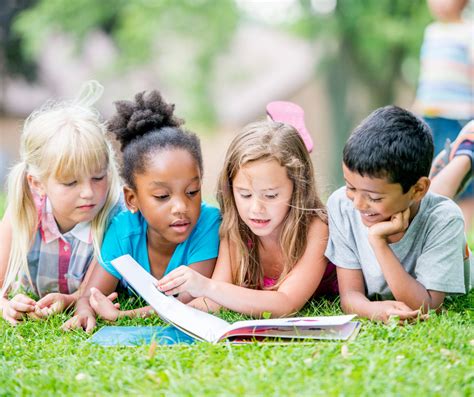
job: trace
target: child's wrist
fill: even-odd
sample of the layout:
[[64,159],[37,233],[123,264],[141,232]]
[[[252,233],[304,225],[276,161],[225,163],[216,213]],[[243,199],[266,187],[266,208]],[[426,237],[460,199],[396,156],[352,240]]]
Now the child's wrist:
[[371,246],[375,249],[380,247],[384,247],[388,246],[388,243],[387,236],[378,235],[369,233],[368,239]]

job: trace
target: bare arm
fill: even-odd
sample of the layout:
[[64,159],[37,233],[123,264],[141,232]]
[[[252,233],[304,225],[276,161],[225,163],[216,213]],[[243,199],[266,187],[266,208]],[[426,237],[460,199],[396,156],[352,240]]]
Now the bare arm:
[[354,313],[359,316],[374,320],[388,321],[393,316],[397,316],[402,320],[417,318],[420,314],[420,310],[413,310],[402,302],[392,301],[371,302],[365,295],[365,286],[362,271],[358,269],[345,269],[337,266],[337,273],[342,310],[346,313]]
[[[302,257],[288,275],[277,291],[269,291],[255,290],[234,285],[226,281],[219,280],[217,276],[210,280],[200,279],[191,276],[190,280],[178,273],[164,280],[158,285],[169,294],[183,290],[187,290],[194,296],[202,296],[209,299],[217,304],[238,312],[253,316],[259,317],[266,312],[270,312],[273,317],[287,316],[296,312],[303,306],[312,295],[322,279],[327,263],[324,253],[327,244],[328,228],[321,220],[315,219],[310,228],[308,235],[308,242],[306,250]],[[222,279],[230,274],[230,265],[218,262],[216,270],[222,271]],[[224,241],[220,243],[229,244]],[[220,270],[221,266],[225,269]]]
[[391,249],[387,240],[388,236],[407,229],[410,212],[408,208],[405,212],[394,215],[390,221],[379,223],[369,228],[369,242],[374,252],[389,287],[396,300],[404,303],[412,309],[421,309],[425,313],[430,309],[438,309],[442,304],[445,297],[445,293],[436,291],[428,290],[406,271]]
[[[0,311],[3,318],[13,325],[16,325],[26,314],[35,312],[36,302],[32,299],[22,294],[19,294],[10,300],[7,299],[6,295],[0,296]],[[12,239],[12,235],[11,212],[8,206],[0,225],[0,288],[2,288],[4,284],[7,271]]]
[[96,314],[89,301],[91,294],[91,288],[95,288],[105,295],[111,295],[115,290],[118,283],[118,279],[111,275],[100,265],[94,265],[89,276],[84,280],[81,295],[76,302],[76,313],[74,317],[70,319],[63,325],[63,329],[82,328],[87,332],[91,332],[95,326],[96,322],[95,317]]
[[416,309],[420,308],[424,314],[430,309],[437,309],[443,304],[445,296],[444,292],[428,290],[404,269],[402,265],[389,246],[386,241],[377,240],[371,244],[389,287],[397,301],[403,302],[411,308]]
[[11,220],[10,209],[11,208],[7,207],[3,218],[0,222],[0,242],[1,240],[0,249],[0,287],[2,287],[5,280],[8,264],[11,246],[12,238],[12,229]]
[[[105,292],[99,291],[96,287],[92,287],[89,300],[89,303],[92,309],[100,316],[106,320],[110,321],[114,321],[119,318],[128,317],[147,317],[154,313],[152,306],[147,306],[135,309],[127,310],[119,310],[119,305],[112,303],[111,296],[107,297]],[[190,268],[206,277],[210,277],[214,268],[215,263],[215,259],[198,262],[190,265]],[[180,294],[178,299],[185,303],[189,302],[192,298],[188,293]]]

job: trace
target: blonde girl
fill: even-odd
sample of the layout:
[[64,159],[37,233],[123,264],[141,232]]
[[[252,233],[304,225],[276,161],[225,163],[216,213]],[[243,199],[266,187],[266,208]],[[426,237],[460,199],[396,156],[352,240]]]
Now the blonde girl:
[[[0,226],[0,308],[3,318],[14,326],[27,315],[41,317],[63,309],[74,303],[78,295],[78,290],[94,257],[100,248],[103,234],[109,219],[119,205],[120,183],[111,146],[106,139],[104,129],[98,114],[91,106],[104,90],[97,82],[89,82],[74,101],[49,104],[31,114],[25,122],[21,138],[20,161],[9,171],[7,208]],[[41,298],[38,302],[22,293],[16,293],[18,286]],[[14,295],[10,300],[8,294]]]
[[220,231],[221,242],[218,260],[211,280],[206,278],[183,266],[158,281],[157,286],[168,295],[186,292],[197,298],[190,304],[201,309],[214,311],[222,306],[235,311],[258,317],[267,311],[274,317],[286,316],[298,311],[314,293],[337,292],[334,265],[328,263],[324,256],[328,235],[328,229],[324,207],[317,194],[312,163],[302,138],[294,128],[287,124],[271,121],[263,121],[248,125],[233,140],[228,150],[220,177],[217,197],[221,208],[223,219]]

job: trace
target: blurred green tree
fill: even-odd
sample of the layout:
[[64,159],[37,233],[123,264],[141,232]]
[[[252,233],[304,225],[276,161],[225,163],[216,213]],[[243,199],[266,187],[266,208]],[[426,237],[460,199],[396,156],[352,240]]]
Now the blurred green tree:
[[[132,1],[122,0],[38,0],[33,6],[21,12],[14,22],[14,30],[22,39],[22,53],[30,60],[36,59],[48,36],[58,30],[66,32],[76,39],[80,45],[89,32],[96,29],[104,30],[112,36],[120,51],[120,67],[127,68],[149,60],[156,50],[155,44],[161,37],[180,36],[188,42],[192,42],[193,61],[182,80],[186,82],[186,91],[193,105],[188,117],[197,122],[208,124],[215,120],[210,95],[210,81],[212,77],[213,62],[216,56],[226,45],[232,37],[238,21],[238,10],[233,0],[178,0],[136,0]],[[168,55],[160,54],[163,58]]]
[[[417,81],[419,52],[423,36],[424,29],[430,20],[429,12],[425,1],[389,0],[338,0],[333,12],[329,14],[318,14],[313,4],[325,0],[299,0],[303,12],[301,17],[288,28],[295,33],[310,40],[322,40],[328,44],[325,59],[316,72],[323,75],[327,85],[327,90],[331,105],[336,147],[342,148],[357,116],[352,110],[358,106],[352,106],[360,99],[350,96],[354,82],[366,87],[369,110],[385,105],[393,103],[398,87],[402,81],[414,87]],[[337,180],[342,180],[340,156],[333,156],[333,169],[338,170]]]

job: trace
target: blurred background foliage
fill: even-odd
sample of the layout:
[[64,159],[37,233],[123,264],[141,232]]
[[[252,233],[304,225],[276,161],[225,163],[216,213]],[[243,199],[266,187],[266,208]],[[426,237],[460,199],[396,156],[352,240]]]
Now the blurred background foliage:
[[[125,69],[149,61],[156,48],[154,44],[168,31],[192,41],[194,58],[193,67],[189,69],[190,76],[186,79],[188,92],[196,110],[190,117],[202,122],[210,122],[214,120],[209,90],[213,60],[229,41],[238,23],[238,14],[236,4],[231,0],[182,0],[178,1],[166,0],[130,0],[76,0],[72,1],[56,0],[41,0],[22,3],[24,7],[12,21],[11,33],[7,39],[19,43],[21,50],[21,58],[6,57],[9,64],[7,70],[23,70],[25,64],[34,63],[50,34],[57,30],[67,33],[75,39],[79,47],[90,32],[94,30],[101,30],[109,34],[113,39],[120,51],[118,67]],[[165,58],[167,54],[159,54]]]
[[[4,21],[4,58],[9,73],[20,73],[34,80],[35,60],[39,57],[41,49],[51,32],[58,30],[65,32],[75,38],[78,46],[91,31],[98,29],[105,31],[112,37],[120,51],[119,67],[126,68],[148,61],[156,49],[154,45],[169,30],[194,42],[194,67],[189,69],[193,76],[186,78],[189,94],[196,110],[192,116],[202,122],[212,123],[214,119],[209,89],[214,62],[218,54],[224,51],[240,22],[254,18],[251,14],[243,12],[239,6],[250,1],[218,0],[133,0],[73,0],[17,0]],[[315,72],[325,74],[333,107],[337,131],[346,131],[353,118],[350,111],[343,117],[340,108],[351,108],[346,104],[355,98],[347,98],[351,83],[354,79],[370,87],[370,104],[374,107],[393,102],[397,84],[401,81],[414,85],[416,81],[418,52],[424,29],[430,18],[424,1],[391,0],[300,0],[287,3],[289,8],[297,9],[292,18],[261,22],[280,27],[310,41],[324,40],[329,43],[325,60]],[[21,48],[12,56],[12,48]]]

